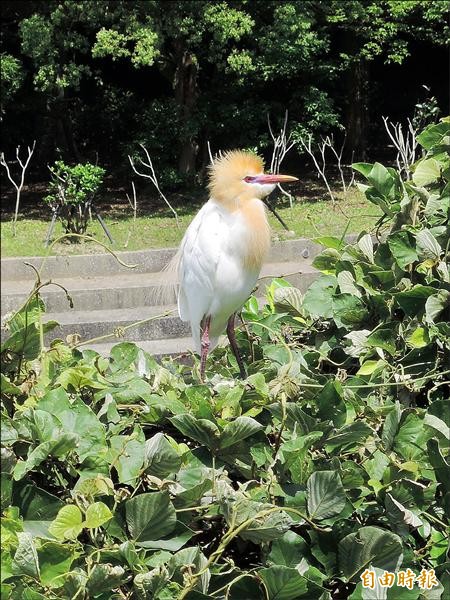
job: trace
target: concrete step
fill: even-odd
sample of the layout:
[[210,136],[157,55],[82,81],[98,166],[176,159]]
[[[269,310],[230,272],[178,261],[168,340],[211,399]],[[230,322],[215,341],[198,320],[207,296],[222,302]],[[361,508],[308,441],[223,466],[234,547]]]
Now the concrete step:
[[[119,275],[72,277],[55,278],[52,280],[66,289],[72,298],[74,311],[93,311],[121,309],[153,306],[161,302],[156,293],[161,284],[161,274],[152,272],[138,273],[128,271]],[[271,278],[284,276],[294,285],[304,291],[318,274],[311,264],[311,258],[305,259],[301,258],[296,261],[272,262],[263,266],[259,283],[260,287],[269,282]],[[7,280],[2,282],[1,311],[2,315],[18,309],[26,300],[32,288],[30,280]],[[59,287],[55,285],[50,285],[42,289],[41,293],[48,313],[60,313],[71,310],[65,292]],[[167,294],[164,302],[172,303],[176,302],[175,294]]]
[[[97,310],[90,309],[84,310],[65,310],[61,312],[45,312],[44,321],[56,321],[59,325],[46,335],[46,343],[57,338],[65,339],[69,335],[78,334],[83,341],[108,335],[116,332],[117,338],[129,341],[149,341],[188,337],[190,333],[190,328],[188,323],[183,322],[179,319],[176,304],[166,305],[129,306],[125,308],[109,308]],[[288,280],[304,292],[319,274],[310,265],[305,272],[283,272],[272,264],[265,267],[255,293],[262,304],[266,287],[274,277],[285,275]],[[129,329],[123,330],[134,323]],[[286,266],[291,263],[282,263]]]
[[[69,272],[71,277],[86,277],[86,273],[95,277],[129,274],[130,269],[120,264],[112,254],[108,253],[99,254],[38,257],[23,257],[5,258],[1,260],[1,277],[3,282],[10,281],[27,280],[33,283],[35,279],[35,272],[26,263],[33,265],[37,270],[41,269],[41,280],[51,279],[56,281],[62,278],[66,278]],[[116,253],[122,262],[128,265],[134,265],[133,273],[139,273],[158,272],[167,264],[177,250],[173,248],[120,252]],[[283,241],[273,243],[267,262],[285,262],[298,260],[302,257],[313,257],[320,252],[321,246],[306,238]],[[349,243],[356,237],[353,235],[345,237]]]
[[[132,341],[152,340],[183,337],[188,337],[190,333],[189,324],[183,322],[179,319],[175,305],[170,305],[166,307],[143,307],[120,309],[81,311],[74,311],[58,313],[46,313],[44,317],[45,322],[53,320],[60,324],[46,335],[46,343],[57,338],[65,339],[69,335],[77,334],[82,342],[83,341],[108,335],[116,332],[117,339]],[[124,331],[129,325],[135,325]]]

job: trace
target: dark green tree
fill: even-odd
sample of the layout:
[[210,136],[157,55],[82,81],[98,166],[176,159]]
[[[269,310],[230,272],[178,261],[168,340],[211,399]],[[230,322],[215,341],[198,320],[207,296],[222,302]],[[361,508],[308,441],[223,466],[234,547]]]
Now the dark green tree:
[[370,64],[376,60],[381,60],[386,64],[393,63],[401,65],[409,55],[411,42],[415,40],[432,40],[433,44],[443,46],[448,43],[450,32],[448,22],[449,7],[448,2],[441,0],[348,0],[344,3],[339,0],[321,0],[315,4],[327,22],[327,29],[334,40],[334,50],[343,79],[345,99],[343,103],[344,121],[347,132],[348,146],[354,150],[356,155],[364,156],[367,146],[367,133],[369,121],[368,91],[371,83],[370,76]]

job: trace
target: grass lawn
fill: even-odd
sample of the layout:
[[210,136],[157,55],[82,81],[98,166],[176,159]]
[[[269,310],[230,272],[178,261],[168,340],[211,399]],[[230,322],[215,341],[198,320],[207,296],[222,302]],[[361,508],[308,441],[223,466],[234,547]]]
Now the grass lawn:
[[[277,211],[293,233],[287,233],[273,215],[269,213],[274,239],[282,239],[298,237],[315,237],[319,235],[341,235],[348,225],[347,234],[372,229],[381,213],[377,207],[369,203],[356,187],[352,187],[344,198],[342,193],[336,192],[338,200],[334,205],[327,197],[323,187],[315,180],[309,180],[294,190],[295,199],[292,211],[287,201],[282,196],[276,203]],[[144,200],[138,192],[138,217],[133,221],[132,210],[126,201],[100,199],[97,206],[114,240],[113,244],[109,243],[99,223],[94,219],[90,224],[87,233],[116,251],[176,246],[180,241],[186,228],[206,197],[194,201],[181,197],[174,200],[179,217],[179,228],[172,214],[165,206],[155,202],[155,198]],[[19,256],[44,256],[50,251],[43,246],[50,223],[50,211],[45,207],[37,208],[35,199],[32,205],[24,201],[17,226],[17,235],[13,238],[11,222],[12,213],[10,209],[2,210],[1,243],[2,257]],[[65,240],[53,246],[52,254],[81,254],[106,252],[101,246],[93,241],[83,241],[79,243],[70,243]],[[62,225],[59,221],[54,228],[53,240],[64,234]]]

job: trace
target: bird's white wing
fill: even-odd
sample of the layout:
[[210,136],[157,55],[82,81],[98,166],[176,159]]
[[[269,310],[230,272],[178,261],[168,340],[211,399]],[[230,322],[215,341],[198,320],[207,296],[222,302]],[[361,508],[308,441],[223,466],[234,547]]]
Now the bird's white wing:
[[193,331],[194,339],[197,337],[195,329],[209,309],[214,296],[215,283],[217,275],[217,269],[223,244],[223,237],[227,230],[224,220],[222,211],[216,203],[209,201],[202,208],[188,227],[180,247],[180,255],[179,274],[180,288],[178,300],[179,315],[182,320],[191,322]]

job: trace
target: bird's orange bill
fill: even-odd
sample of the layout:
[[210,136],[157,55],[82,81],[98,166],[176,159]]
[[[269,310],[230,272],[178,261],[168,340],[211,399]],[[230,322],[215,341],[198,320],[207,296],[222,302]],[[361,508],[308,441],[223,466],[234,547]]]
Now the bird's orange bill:
[[290,183],[293,182],[298,181],[298,178],[289,175],[275,174],[263,174],[261,175],[257,175],[254,179],[254,183],[265,184]]

